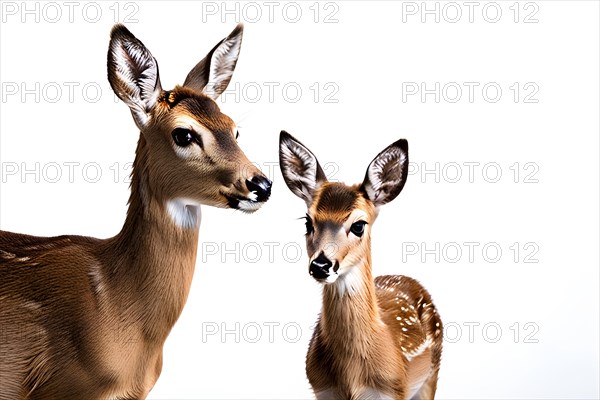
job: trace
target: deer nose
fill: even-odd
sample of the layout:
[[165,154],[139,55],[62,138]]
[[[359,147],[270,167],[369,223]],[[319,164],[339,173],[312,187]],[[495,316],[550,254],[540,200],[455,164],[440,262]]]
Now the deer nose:
[[315,279],[320,280],[326,279],[329,275],[329,270],[332,266],[332,262],[325,256],[323,252],[321,252],[318,257],[313,260],[310,265],[309,271],[310,275],[314,277]]
[[256,194],[256,201],[261,202],[267,201],[270,198],[272,182],[264,176],[257,175],[246,181],[246,185],[249,191]]

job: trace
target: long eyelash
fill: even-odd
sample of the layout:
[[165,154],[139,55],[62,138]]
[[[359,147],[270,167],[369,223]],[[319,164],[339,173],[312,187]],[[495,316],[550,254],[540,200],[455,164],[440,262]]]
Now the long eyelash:
[[[305,216],[298,218],[300,219],[304,219],[307,232],[306,234],[308,235],[309,233],[309,231],[314,231],[313,223],[312,220],[308,214],[305,215]],[[309,228],[310,226],[310,230]]]

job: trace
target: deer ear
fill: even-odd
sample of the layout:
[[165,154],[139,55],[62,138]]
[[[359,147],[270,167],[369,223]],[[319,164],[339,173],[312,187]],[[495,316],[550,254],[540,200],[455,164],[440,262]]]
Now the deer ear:
[[305,201],[308,207],[310,207],[315,192],[327,179],[316,157],[310,150],[284,130],[280,132],[280,148],[279,155],[281,171],[287,186],[292,192]]
[[404,139],[400,139],[385,149],[374,158],[368,167],[361,189],[374,204],[377,207],[387,203],[396,198],[401,191],[406,181],[408,169],[408,142]]
[[222,40],[189,72],[184,83],[185,86],[202,92],[213,99],[217,99],[226,89],[232,77],[239,55],[241,47],[243,34],[243,24],[239,23],[236,27],[227,37]]
[[108,54],[108,79],[115,94],[130,107],[132,114],[137,126],[141,129],[147,125],[152,110],[162,90],[160,82],[158,64],[148,49],[122,24],[117,24],[112,28]]

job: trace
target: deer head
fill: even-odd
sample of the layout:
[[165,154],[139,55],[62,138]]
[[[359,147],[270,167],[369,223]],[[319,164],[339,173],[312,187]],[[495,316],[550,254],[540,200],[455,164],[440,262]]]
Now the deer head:
[[116,95],[129,106],[134,120],[141,132],[133,175],[139,182],[139,194],[146,203],[153,199],[166,208],[177,224],[188,227],[196,225],[200,204],[237,209],[246,212],[254,212],[269,199],[271,189],[271,182],[246,157],[237,144],[237,131],[235,122],[222,112],[215,101],[226,88],[232,76],[240,51],[243,29],[241,24],[215,46],[188,74],[183,86],[177,86],[172,90],[163,90],[160,81],[158,64],[148,49],[123,25],[119,24],[112,29],[108,55],[108,79]]
[[293,193],[305,201],[308,209],[306,216],[306,241],[309,260],[309,272],[317,281],[328,284],[341,279],[351,290],[352,282],[350,277],[355,276],[362,268],[370,268],[370,229],[377,216],[379,207],[393,200],[401,191],[406,181],[408,165],[408,143],[403,138],[389,146],[376,156],[369,165],[362,183],[350,186],[340,183],[328,181],[315,155],[305,146],[283,130],[280,136],[280,165],[285,182]]

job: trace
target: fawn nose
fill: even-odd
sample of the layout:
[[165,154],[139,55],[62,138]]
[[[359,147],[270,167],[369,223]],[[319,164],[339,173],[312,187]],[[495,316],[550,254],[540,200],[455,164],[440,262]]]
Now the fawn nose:
[[315,279],[320,280],[326,279],[329,275],[329,270],[332,266],[332,262],[325,256],[323,252],[321,252],[318,257],[313,260],[310,265],[309,271],[310,275],[314,277]]
[[246,186],[250,192],[256,193],[256,201],[261,202],[267,201],[270,198],[272,182],[264,176],[257,175],[246,181]]

